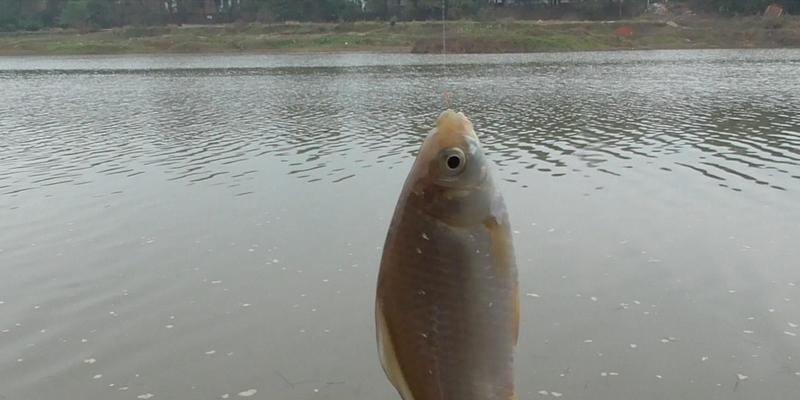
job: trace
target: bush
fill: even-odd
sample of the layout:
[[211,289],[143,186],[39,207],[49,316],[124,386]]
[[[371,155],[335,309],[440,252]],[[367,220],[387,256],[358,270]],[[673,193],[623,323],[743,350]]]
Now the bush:
[[609,12],[608,8],[608,4],[604,2],[592,1],[587,2],[582,2],[577,5],[576,10],[580,17],[590,20],[600,20],[605,19]]
[[23,19],[19,21],[18,29],[30,31],[36,31],[40,30],[45,27],[41,20],[32,18],[28,19]]
[[82,29],[87,28],[90,24],[89,18],[88,1],[86,0],[70,0],[64,7],[59,18],[60,25],[63,27],[69,27]]

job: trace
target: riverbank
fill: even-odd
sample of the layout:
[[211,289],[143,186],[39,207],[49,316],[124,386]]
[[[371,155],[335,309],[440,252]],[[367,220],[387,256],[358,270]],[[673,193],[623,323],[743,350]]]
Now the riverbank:
[[[358,22],[337,24],[306,23],[148,27],[130,27],[86,33],[74,31],[57,31],[0,34],[0,55],[68,55],[91,54],[179,53],[257,53],[280,52],[399,52],[438,53],[442,51],[442,22],[401,22],[394,25],[377,22]],[[606,22],[566,21],[516,21],[510,20],[486,22],[454,21],[447,22],[447,53],[487,53],[654,49],[729,48],[763,48],[800,47],[800,17],[785,17],[778,19],[749,17],[730,19],[637,20]]]

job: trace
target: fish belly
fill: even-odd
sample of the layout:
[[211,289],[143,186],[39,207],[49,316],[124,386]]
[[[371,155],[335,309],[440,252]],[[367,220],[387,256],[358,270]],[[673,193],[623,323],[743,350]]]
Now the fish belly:
[[500,265],[492,253],[497,251],[496,237],[483,225],[457,228],[416,216],[395,226],[386,246],[379,279],[376,312],[383,364],[389,378],[405,400],[507,400],[515,398],[512,367],[516,332],[516,273],[512,259],[510,265]]

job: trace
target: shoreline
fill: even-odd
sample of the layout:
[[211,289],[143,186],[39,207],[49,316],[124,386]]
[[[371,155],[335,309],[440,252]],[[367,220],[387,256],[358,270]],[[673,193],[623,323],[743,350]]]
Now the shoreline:
[[[208,25],[141,27],[127,27],[84,33],[73,31],[15,32],[0,34],[0,56],[162,54],[292,54],[399,53],[435,54],[442,53],[441,22],[400,22],[393,26],[382,22],[257,24],[239,25]],[[672,20],[641,19],[614,21],[520,21],[508,20],[481,22],[467,21],[447,21],[447,54],[540,53],[583,51],[781,48],[800,48],[800,17],[783,17],[775,19],[755,17],[721,19],[692,17]]]

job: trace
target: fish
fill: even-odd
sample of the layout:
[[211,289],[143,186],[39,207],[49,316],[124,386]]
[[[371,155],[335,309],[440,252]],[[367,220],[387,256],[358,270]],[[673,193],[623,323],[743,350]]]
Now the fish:
[[472,123],[463,113],[447,110],[440,114],[434,127],[424,140],[403,186],[385,241],[378,276],[375,307],[376,333],[381,364],[386,375],[403,400],[516,400],[513,366],[515,348],[518,340],[520,312],[517,271],[508,213],[501,194],[493,182],[489,163],[484,154]]

